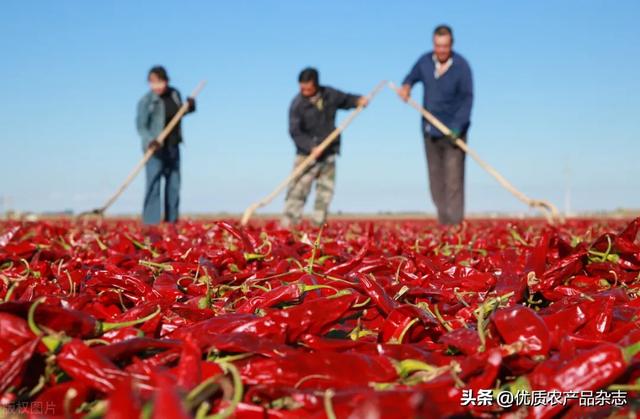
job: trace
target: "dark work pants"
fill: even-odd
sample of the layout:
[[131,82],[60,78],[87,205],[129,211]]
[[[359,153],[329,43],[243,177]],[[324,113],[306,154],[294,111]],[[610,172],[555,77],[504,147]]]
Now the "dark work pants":
[[[464,172],[465,154],[461,149],[454,145],[452,141],[444,137],[434,138],[425,133],[424,139],[431,195],[437,210],[438,220],[441,224],[454,225],[462,222],[464,215]],[[466,137],[462,139],[466,142]]]
[[163,177],[164,179],[164,221],[171,222],[176,222],[178,218],[180,179],[180,154],[178,145],[167,145],[153,155],[146,165],[146,187],[143,210],[143,224],[158,224],[161,220],[162,205],[161,204],[161,185]]

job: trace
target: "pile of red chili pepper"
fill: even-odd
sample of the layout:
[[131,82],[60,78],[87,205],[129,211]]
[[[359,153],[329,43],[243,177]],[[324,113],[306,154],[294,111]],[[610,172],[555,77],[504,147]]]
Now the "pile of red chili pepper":
[[[459,417],[550,417],[623,416],[638,409],[640,386],[640,221],[573,220],[557,227],[533,220],[477,220],[449,229],[428,221],[333,221],[321,230],[306,225],[294,231],[280,229],[275,222],[256,223],[245,230],[232,221],[183,221],[178,224],[146,228],[133,221],[81,221],[3,222],[0,227],[0,410],[17,417],[159,418],[208,417],[270,418]],[[593,392],[619,401],[584,407],[577,396],[555,404],[499,405],[498,394]]]

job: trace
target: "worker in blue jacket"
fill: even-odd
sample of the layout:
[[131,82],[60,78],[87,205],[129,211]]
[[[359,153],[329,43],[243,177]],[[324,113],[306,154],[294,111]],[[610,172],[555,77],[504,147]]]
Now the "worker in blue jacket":
[[[155,152],[146,165],[146,188],[142,216],[144,224],[157,224],[163,219],[167,222],[177,222],[179,214],[180,163],[180,154],[179,145],[182,141],[181,127],[179,122],[168,135],[161,146],[156,139],[182,106],[181,96],[178,90],[170,86],[167,72],[162,66],[155,66],[148,72],[148,79],[150,91],[143,96],[138,103],[137,110],[136,126],[142,141],[143,153],[152,148]],[[164,217],[162,217],[161,193],[161,183],[164,178]],[[191,98],[187,98],[189,105],[188,113],[195,111],[195,101]]]
[[452,50],[453,34],[450,27],[442,25],[436,28],[433,34],[433,50],[421,56],[404,80],[398,95],[405,101],[409,98],[412,86],[419,82],[423,83],[424,91],[423,106],[438,119],[451,129],[453,138],[445,138],[443,133],[423,119],[422,126],[428,169],[430,187],[432,198],[437,209],[440,224],[451,225],[459,224],[464,218],[464,171],[465,153],[449,140],[457,138],[466,141],[473,99],[473,87],[471,70],[467,61],[459,54]]

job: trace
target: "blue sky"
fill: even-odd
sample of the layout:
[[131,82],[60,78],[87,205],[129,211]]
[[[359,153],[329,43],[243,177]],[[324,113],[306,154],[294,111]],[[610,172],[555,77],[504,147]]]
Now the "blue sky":
[[[471,62],[476,90],[469,144],[527,194],[556,202],[562,209],[568,172],[573,210],[609,210],[619,208],[640,208],[640,144],[637,139],[640,51],[639,1],[512,1],[508,0],[426,1],[333,0],[313,1],[56,1],[6,0],[0,7],[0,78],[4,97],[0,104],[0,137],[3,159],[0,169],[0,196],[8,197],[13,209],[38,211],[71,209],[80,211],[97,207],[113,192],[142,154],[133,122],[136,102],[146,89],[146,70],[158,62],[168,68],[173,84],[186,94],[203,78],[209,82],[199,101],[199,111],[184,122],[182,211],[189,212],[242,211],[247,205],[270,192],[291,170],[294,150],[287,132],[287,107],[297,88],[297,71],[310,64],[321,69],[321,82],[355,93],[366,93],[381,79],[400,81],[418,57],[430,47],[431,31],[439,22],[452,25],[456,36],[455,49]],[[434,211],[427,190],[426,167],[417,113],[384,90],[344,134],[333,211]],[[472,161],[467,161],[467,204],[470,211],[521,211],[523,207]],[[135,213],[141,206],[143,180],[141,176],[115,205],[111,213]],[[264,211],[280,211],[282,196]],[[421,98],[419,87],[413,97]]]

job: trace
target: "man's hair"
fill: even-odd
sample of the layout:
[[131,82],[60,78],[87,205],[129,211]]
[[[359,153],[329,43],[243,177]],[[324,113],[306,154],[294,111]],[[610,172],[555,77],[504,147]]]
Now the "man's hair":
[[163,66],[158,65],[151,68],[148,73],[148,77],[152,74],[156,75],[159,78],[163,81],[168,82],[169,80],[168,74],[166,70]]
[[297,80],[301,83],[309,82],[313,82],[315,86],[319,86],[319,74],[316,68],[308,67],[301,71]]
[[436,35],[440,36],[449,35],[451,38],[452,44],[453,42],[453,32],[450,26],[446,25],[438,25],[434,30],[433,35],[436,36]]

